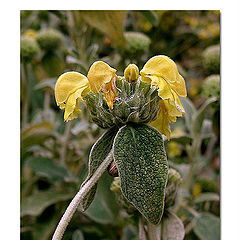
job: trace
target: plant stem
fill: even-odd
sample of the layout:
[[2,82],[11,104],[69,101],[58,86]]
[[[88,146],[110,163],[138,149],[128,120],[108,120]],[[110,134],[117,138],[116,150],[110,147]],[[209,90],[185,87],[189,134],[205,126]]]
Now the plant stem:
[[50,93],[47,89],[44,94],[44,118],[47,119],[48,111],[49,111],[50,101]]
[[139,219],[139,240],[148,240],[146,238],[146,234],[145,233],[143,221],[142,216],[140,216]]
[[157,231],[157,226],[153,224],[148,221],[147,220],[148,234],[148,239],[151,240],[158,240]]
[[29,88],[28,73],[27,64],[25,63],[23,63],[23,81],[25,82],[24,86],[25,84],[25,97],[23,102],[23,106],[22,121],[22,127],[23,129],[26,125],[28,120],[28,115],[29,99]]
[[71,121],[67,123],[65,129],[64,134],[62,138],[62,144],[61,144],[62,146],[60,152],[60,161],[63,166],[65,166],[66,154],[68,140],[70,136],[72,124],[72,121]]
[[58,225],[54,233],[52,240],[61,240],[66,229],[72,217],[80,203],[89,192],[91,189],[96,183],[104,172],[112,160],[113,156],[113,150],[111,150],[105,159],[98,168],[93,175],[79,191],[75,196],[67,208]]

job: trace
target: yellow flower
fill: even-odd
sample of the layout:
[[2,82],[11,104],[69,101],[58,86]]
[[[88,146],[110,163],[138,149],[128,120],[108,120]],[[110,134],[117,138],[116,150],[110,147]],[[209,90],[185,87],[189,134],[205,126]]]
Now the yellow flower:
[[80,112],[81,114],[81,110],[79,108],[79,101],[83,101],[83,97],[88,93],[89,89],[89,83],[87,78],[83,75],[79,73],[75,72],[69,72],[62,74],[58,79],[55,88],[55,96],[57,104],[60,108],[61,109],[65,109],[64,120],[67,121],[71,120],[77,117]]
[[112,68],[107,64],[101,61],[96,61],[98,62],[93,63],[89,70],[88,75],[87,75],[90,85],[91,90],[95,93],[97,93],[101,90],[103,94],[110,109],[114,108],[113,107],[113,102],[117,97],[117,93],[116,89],[115,82],[117,79],[116,70]]
[[79,108],[79,102],[82,101],[83,103],[83,98],[87,95],[90,90],[95,93],[102,92],[106,100],[109,107],[113,109],[113,102],[117,96],[115,84],[115,80],[117,79],[116,70],[112,68],[104,62],[99,61],[94,63],[90,68],[87,77],[77,72],[68,72],[61,75],[58,79],[55,88],[55,96],[57,104],[61,109],[65,109],[64,120],[67,121],[77,118],[81,111]]
[[178,96],[183,97],[187,96],[186,88],[184,79],[178,72],[176,64],[169,57],[162,55],[157,56],[153,57],[145,64],[143,68],[140,72],[143,81],[150,83],[153,86],[157,86],[158,90],[158,94],[161,99],[160,104],[160,111],[158,117],[159,118],[150,124],[155,127],[163,134],[169,138],[171,132],[170,127],[168,122],[174,123],[176,121],[176,117],[181,117],[185,112],[183,107],[180,101]]

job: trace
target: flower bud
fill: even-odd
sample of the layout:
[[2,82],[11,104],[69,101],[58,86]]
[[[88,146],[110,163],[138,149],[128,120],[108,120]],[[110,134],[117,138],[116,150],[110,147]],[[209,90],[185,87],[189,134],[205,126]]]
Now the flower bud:
[[168,172],[168,181],[165,193],[165,210],[173,205],[174,205],[178,189],[179,184],[181,184],[182,180],[182,179],[179,173],[175,170],[170,168]]
[[203,89],[202,94],[205,98],[209,98],[214,97],[220,98],[220,75],[209,75],[205,80],[203,84]]
[[172,182],[177,184],[178,184],[178,185],[182,183],[182,178],[178,171],[177,171],[174,169],[170,168],[168,174],[168,180],[171,184]]
[[138,78],[139,74],[139,70],[137,66],[134,64],[129,64],[127,68],[125,69],[124,74],[125,80],[131,83],[131,82],[135,82]]
[[127,41],[127,49],[128,51],[133,53],[137,51],[142,51],[147,50],[151,42],[150,38],[144,34],[140,32],[125,32],[124,35]]
[[55,50],[58,46],[59,47],[62,42],[63,39],[61,33],[58,31],[54,29],[47,29],[40,32],[37,37],[37,41],[42,49],[46,50],[47,51]]
[[219,74],[220,70],[220,45],[215,45],[208,47],[203,53],[203,62],[204,66],[209,73],[215,74]]
[[38,45],[35,39],[27,37],[23,37],[21,40],[20,46],[20,50],[21,60],[24,62],[28,62],[32,61],[33,58],[38,54],[39,50],[40,50]]
[[114,177],[114,179],[111,185],[110,190],[116,193],[117,193],[121,192],[120,185],[120,177]]

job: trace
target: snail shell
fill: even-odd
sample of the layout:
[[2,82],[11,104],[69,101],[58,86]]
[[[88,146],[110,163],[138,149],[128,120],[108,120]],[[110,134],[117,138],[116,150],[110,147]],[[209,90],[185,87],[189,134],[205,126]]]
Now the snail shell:
[[116,177],[120,176],[118,174],[118,170],[116,166],[114,159],[109,165],[108,168],[108,172],[111,176]]

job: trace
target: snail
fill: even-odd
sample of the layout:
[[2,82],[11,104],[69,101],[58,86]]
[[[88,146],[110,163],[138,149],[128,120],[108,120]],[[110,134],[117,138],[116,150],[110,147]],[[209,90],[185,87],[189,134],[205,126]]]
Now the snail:
[[114,177],[118,177],[119,175],[118,174],[118,170],[116,166],[114,159],[110,164],[109,163],[108,170],[107,168],[109,174]]

